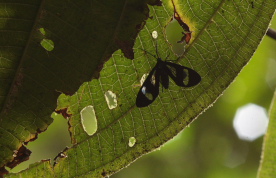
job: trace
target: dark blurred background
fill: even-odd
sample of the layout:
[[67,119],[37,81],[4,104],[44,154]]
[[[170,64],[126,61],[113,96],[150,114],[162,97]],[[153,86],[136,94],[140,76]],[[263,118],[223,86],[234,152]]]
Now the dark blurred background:
[[[256,177],[261,155],[263,136],[252,141],[240,140],[233,127],[233,121],[236,111],[241,107],[249,103],[253,103],[268,110],[276,84],[276,41],[266,36],[265,36],[249,64],[245,67],[236,79],[214,105],[199,117],[187,128],[172,140],[161,147],[161,149],[144,156],[136,161],[126,168],[111,177],[114,178],[211,178],[231,178],[235,177],[252,178]],[[28,148],[32,151],[31,159],[12,170],[12,172],[16,172],[25,168],[31,163],[38,161],[42,159],[53,158],[67,146],[70,146],[70,140],[67,128],[66,120],[60,116],[54,116],[54,122],[45,133],[40,134],[37,140],[28,144]],[[274,18],[272,28],[276,29],[276,18]]]

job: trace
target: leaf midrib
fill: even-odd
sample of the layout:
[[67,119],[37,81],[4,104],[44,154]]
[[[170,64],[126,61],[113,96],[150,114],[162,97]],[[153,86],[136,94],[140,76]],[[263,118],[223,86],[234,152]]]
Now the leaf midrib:
[[[14,91],[16,91],[16,87],[17,89],[18,87],[16,84],[19,79],[20,81],[21,72],[20,74],[21,70],[19,69],[23,68],[20,66],[22,66],[25,60],[27,60],[26,56],[25,58],[29,45],[30,47],[30,42],[31,44],[33,34],[36,32],[36,28],[35,28],[39,18],[40,18],[40,15],[38,14],[41,14],[43,5],[45,1],[46,0],[42,0],[40,6],[37,11],[37,15],[35,19],[30,33],[26,44],[23,51],[21,58],[15,73],[13,81],[11,83],[10,88],[7,95],[6,99],[4,101],[3,107],[0,112],[0,119],[4,114],[6,109],[9,110],[8,106],[11,106],[13,101],[11,98],[14,94],[13,90]],[[20,124],[19,122],[18,124]]]

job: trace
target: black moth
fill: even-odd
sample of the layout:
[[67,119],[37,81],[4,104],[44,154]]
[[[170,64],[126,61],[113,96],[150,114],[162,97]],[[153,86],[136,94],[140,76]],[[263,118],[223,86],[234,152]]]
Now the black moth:
[[[159,93],[159,88],[160,82],[164,88],[168,90],[169,84],[169,76],[175,83],[175,84],[181,87],[191,87],[197,85],[201,80],[201,78],[199,74],[195,71],[194,70],[184,66],[170,62],[166,61],[168,57],[168,55],[165,60],[164,62],[158,55],[157,46],[156,48],[156,53],[157,57],[154,55],[144,50],[142,51],[144,51],[152,56],[157,59],[157,63],[155,66],[151,71],[144,82],[139,91],[136,100],[136,106],[139,107],[145,107],[151,104],[157,97]],[[185,82],[184,84],[184,80],[186,80]]]

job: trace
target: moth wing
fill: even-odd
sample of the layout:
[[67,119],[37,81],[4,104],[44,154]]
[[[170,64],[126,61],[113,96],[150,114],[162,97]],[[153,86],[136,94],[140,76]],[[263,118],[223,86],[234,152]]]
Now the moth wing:
[[166,70],[166,72],[178,86],[185,87],[191,87],[197,85],[201,80],[201,76],[194,70],[184,66],[177,64],[169,62],[166,62],[165,72]]
[[159,85],[160,71],[158,70],[156,65],[149,74],[145,81],[141,87],[137,95],[136,102],[136,106],[139,107],[145,107],[151,104],[157,97],[159,93]]
[[[162,69],[160,72],[160,82],[165,89],[168,89],[169,87],[169,76],[167,71],[165,70],[167,69]],[[166,66],[165,68],[167,68]]]

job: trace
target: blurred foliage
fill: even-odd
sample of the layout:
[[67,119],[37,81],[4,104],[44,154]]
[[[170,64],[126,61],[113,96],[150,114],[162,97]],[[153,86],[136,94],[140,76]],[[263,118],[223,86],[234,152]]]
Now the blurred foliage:
[[275,177],[276,173],[276,163],[275,165],[276,159],[276,151],[275,146],[276,148],[276,142],[275,137],[276,139],[276,133],[275,129],[276,125],[276,92],[274,92],[274,94],[269,111],[269,115],[270,123],[267,129],[267,132],[264,138],[262,155],[258,172],[258,178],[268,178]]

